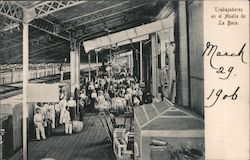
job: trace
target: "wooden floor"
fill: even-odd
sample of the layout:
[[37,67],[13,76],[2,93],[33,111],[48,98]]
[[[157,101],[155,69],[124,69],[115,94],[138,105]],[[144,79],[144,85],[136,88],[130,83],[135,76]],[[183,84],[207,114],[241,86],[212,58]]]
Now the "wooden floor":
[[[108,136],[106,132],[99,116],[93,114],[89,114],[84,116],[84,130],[80,133],[69,135],[63,135],[64,128],[60,127],[55,130],[54,135],[50,137],[46,140],[40,141],[33,141],[28,143],[29,151],[28,156],[30,160],[39,160],[43,158],[52,158],[56,160],[115,160],[115,157],[113,153],[111,142],[106,140]],[[22,160],[22,149],[9,159],[11,160]]]

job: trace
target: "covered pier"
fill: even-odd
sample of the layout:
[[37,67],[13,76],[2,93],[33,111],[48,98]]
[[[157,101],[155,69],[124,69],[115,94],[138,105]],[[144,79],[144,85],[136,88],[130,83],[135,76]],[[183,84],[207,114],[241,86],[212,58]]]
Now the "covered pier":
[[[194,129],[192,136],[195,141],[196,146],[202,146],[204,142],[204,129],[203,88],[204,81],[202,52],[203,48],[203,1],[147,0],[119,1],[7,1],[0,0],[0,102],[1,124],[0,159],[21,160],[33,159],[35,160],[49,158],[57,160],[85,159],[94,160],[105,159],[109,160],[116,159],[152,159],[168,151],[166,143],[158,143],[160,140],[165,142],[176,135],[151,136],[157,137],[157,146],[151,154],[150,150],[150,142],[148,136],[144,146],[148,147],[145,151],[142,145],[141,132],[142,128],[137,118],[149,121],[157,117],[162,120],[157,122],[164,130],[164,134],[176,129],[183,119],[192,117],[192,123],[183,126],[180,130]],[[184,117],[173,114],[170,121],[154,105],[163,104],[162,108],[180,108],[184,109],[183,113],[189,113],[193,116]],[[50,115],[46,124],[39,121],[43,127],[38,127],[35,118],[36,113],[42,114],[43,118]],[[60,118],[69,112],[70,120],[66,121]],[[46,134],[46,141],[41,131],[44,126]],[[198,124],[198,135],[195,131],[193,124]],[[41,138],[36,135],[37,127],[41,133]],[[168,121],[172,123],[166,127],[164,123]],[[192,144],[188,138],[185,145]],[[201,155],[204,159],[204,152],[199,150]],[[46,110],[42,110],[47,107],[53,107]],[[157,115],[151,118],[151,113]],[[178,142],[175,147],[180,148]],[[55,109],[58,104],[59,110]]]

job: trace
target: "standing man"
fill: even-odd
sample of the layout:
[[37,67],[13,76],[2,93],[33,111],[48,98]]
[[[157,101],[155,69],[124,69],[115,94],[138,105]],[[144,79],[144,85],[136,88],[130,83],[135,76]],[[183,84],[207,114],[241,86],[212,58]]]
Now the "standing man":
[[67,110],[69,110],[69,106],[68,108],[67,106],[63,113],[62,118],[63,116],[62,121],[65,125],[65,134],[71,134],[72,132],[72,124],[70,116],[70,112]]
[[70,115],[71,120],[74,120],[76,112],[76,102],[73,98],[72,95],[68,101],[68,104]]
[[40,108],[36,108],[36,112],[33,119],[35,125],[36,137],[37,140],[40,140],[40,132],[43,140],[44,139],[45,140],[46,139],[44,125],[43,127],[44,119],[44,118],[41,112],[41,109]]
[[65,96],[63,99],[59,101],[60,112],[60,116],[59,123],[62,124],[63,123],[62,120],[63,115],[64,111],[65,110],[67,105],[67,100]]

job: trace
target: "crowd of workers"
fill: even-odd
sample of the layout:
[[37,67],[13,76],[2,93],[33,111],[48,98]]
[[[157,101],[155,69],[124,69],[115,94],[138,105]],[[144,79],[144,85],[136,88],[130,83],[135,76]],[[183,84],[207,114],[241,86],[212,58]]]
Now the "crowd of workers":
[[64,124],[66,134],[72,134],[72,122],[76,117],[76,113],[80,113],[79,120],[81,121],[85,112],[110,112],[114,111],[122,113],[127,112],[132,112],[133,107],[137,106],[143,103],[143,92],[139,86],[139,82],[129,74],[128,70],[122,70],[124,71],[115,74],[111,74],[111,72],[107,72],[107,74],[101,74],[97,77],[93,77],[91,81],[85,81],[81,84],[81,88],[80,93],[70,97],[67,101],[66,91],[62,89],[60,92],[59,103],[52,103],[36,104],[35,110],[34,121],[36,133],[36,139],[40,141],[40,134],[41,132],[42,139],[46,139],[46,136],[49,136],[52,130],[61,124]]

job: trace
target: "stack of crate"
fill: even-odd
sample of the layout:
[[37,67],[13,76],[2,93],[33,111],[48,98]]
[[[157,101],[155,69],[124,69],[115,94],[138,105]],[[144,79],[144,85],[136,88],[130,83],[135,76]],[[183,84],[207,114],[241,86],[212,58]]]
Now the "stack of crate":
[[127,150],[127,143],[126,138],[127,140],[126,136],[125,131],[126,133],[126,129],[122,128],[117,128],[114,130],[113,139],[113,150],[116,156],[117,160],[129,160],[131,159],[131,155],[133,154],[132,150]]
[[123,128],[115,128],[113,134],[113,150],[117,158],[117,159],[121,159],[122,155],[122,152],[126,150],[127,145],[125,141],[125,134],[126,130]]

